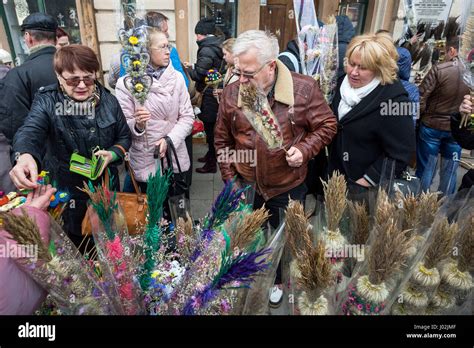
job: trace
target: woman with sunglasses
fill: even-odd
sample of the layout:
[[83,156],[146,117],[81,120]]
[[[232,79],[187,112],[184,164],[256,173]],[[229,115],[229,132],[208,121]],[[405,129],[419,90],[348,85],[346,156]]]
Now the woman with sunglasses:
[[[81,224],[87,208],[88,196],[79,190],[83,183],[90,181],[87,177],[70,171],[71,154],[75,153],[90,159],[94,155],[101,156],[105,163],[104,168],[110,169],[112,190],[119,190],[117,163],[121,162],[130,146],[131,134],[120,106],[115,97],[96,80],[96,75],[100,68],[100,64],[93,50],[83,45],[69,45],[57,51],[54,60],[54,67],[58,80],[57,84],[41,88],[34,99],[31,109],[24,123],[15,136],[13,143],[13,150],[16,164],[9,175],[18,189],[34,189],[38,187],[37,178],[40,170],[46,170],[59,189],[68,191],[71,195],[71,202],[63,213],[64,228],[71,240],[78,246],[82,241]],[[105,170],[103,168],[93,185],[101,183],[104,178]]]
[[[125,85],[128,76],[123,77],[118,80],[116,88],[116,96],[126,117],[128,125],[132,133],[132,143],[130,151],[130,164],[142,192],[146,192],[146,183],[150,174],[154,174],[157,170],[154,155],[155,148],[159,146],[160,158],[165,157],[167,150],[166,136],[175,147],[181,170],[185,172],[189,170],[191,164],[186,145],[185,140],[192,130],[194,119],[194,115],[189,95],[183,75],[176,71],[170,61],[170,45],[166,34],[156,29],[149,29],[149,37],[148,50],[150,57],[150,63],[147,69],[147,74],[153,78],[149,94],[143,106],[135,100]],[[129,176],[127,176],[124,187],[124,192],[135,192]],[[173,155],[173,167],[175,174],[179,169]],[[145,128],[147,133],[148,143],[145,138]]]

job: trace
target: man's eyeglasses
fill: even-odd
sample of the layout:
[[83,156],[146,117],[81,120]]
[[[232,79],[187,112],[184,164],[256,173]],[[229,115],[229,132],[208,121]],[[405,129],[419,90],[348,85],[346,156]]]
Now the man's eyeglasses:
[[233,74],[238,77],[242,76],[248,79],[252,79],[260,72],[269,64],[273,62],[273,60],[264,64],[256,71],[252,73],[249,73],[241,72],[240,69],[235,68],[232,71]]
[[78,77],[66,78],[61,75],[60,75],[66,82],[67,85],[73,87],[77,87],[81,82],[82,80],[86,86],[90,86],[94,84],[95,82],[95,78],[93,77],[84,77],[82,78]]
[[168,50],[167,51],[171,52],[173,46],[170,44],[166,44],[168,45],[164,45],[157,47],[150,47],[151,50],[164,51]]

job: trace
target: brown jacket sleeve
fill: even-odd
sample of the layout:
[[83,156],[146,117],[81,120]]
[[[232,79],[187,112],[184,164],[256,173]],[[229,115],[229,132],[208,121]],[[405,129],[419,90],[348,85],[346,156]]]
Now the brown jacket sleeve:
[[226,148],[230,150],[235,148],[235,143],[232,134],[231,126],[232,118],[232,113],[228,112],[230,109],[228,101],[231,97],[230,93],[230,88],[224,88],[220,101],[218,115],[214,132],[214,141],[217,159],[220,168],[222,179],[226,181],[233,178],[236,174],[236,172],[231,163],[226,163],[225,161],[219,160],[219,153],[225,150]]
[[431,94],[434,90],[437,85],[438,75],[438,70],[436,64],[430,70],[423,80],[419,88],[420,98],[420,108],[419,110],[421,116],[426,110],[427,101]]
[[303,153],[303,163],[307,163],[311,159],[317,155],[324,147],[330,144],[337,132],[337,121],[335,116],[325,100],[316,82],[313,85],[312,92],[309,98],[309,103],[300,117],[305,117],[305,121],[306,129],[308,133],[305,138],[294,146]]

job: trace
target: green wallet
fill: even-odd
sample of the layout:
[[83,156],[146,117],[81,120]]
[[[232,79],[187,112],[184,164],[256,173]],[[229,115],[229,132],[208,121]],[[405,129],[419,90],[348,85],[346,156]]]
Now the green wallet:
[[88,178],[92,180],[96,180],[101,172],[105,165],[105,161],[103,156],[97,156],[93,154],[99,149],[97,148],[93,150],[92,159],[88,159],[76,153],[73,153],[70,160],[70,171],[79,174]]

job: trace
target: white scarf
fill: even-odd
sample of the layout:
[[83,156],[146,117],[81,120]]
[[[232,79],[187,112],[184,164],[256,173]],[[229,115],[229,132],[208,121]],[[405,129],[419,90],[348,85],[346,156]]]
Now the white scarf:
[[347,75],[346,75],[341,85],[340,89],[341,99],[338,108],[338,115],[340,120],[355,106],[365,97],[369,94],[380,84],[380,80],[378,78],[374,78],[370,83],[362,87],[358,88],[352,88],[349,83],[349,79]]

